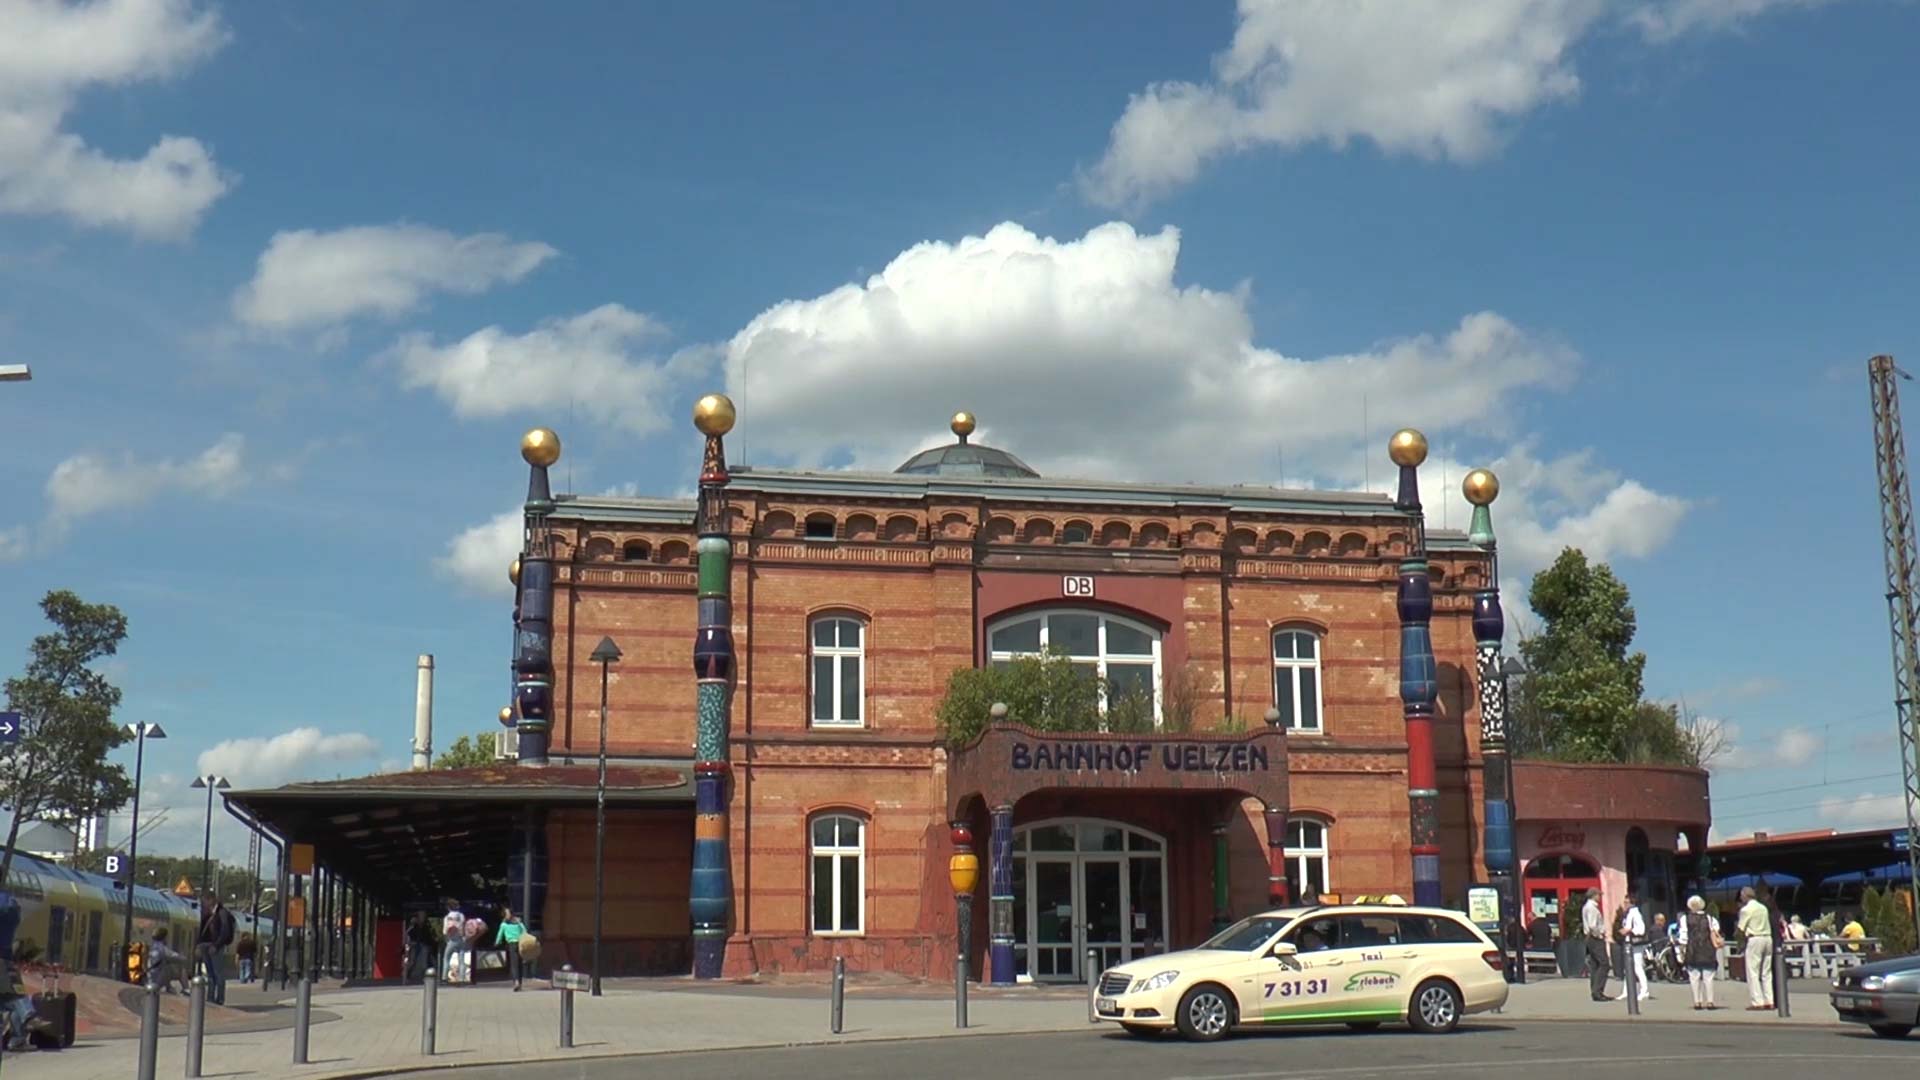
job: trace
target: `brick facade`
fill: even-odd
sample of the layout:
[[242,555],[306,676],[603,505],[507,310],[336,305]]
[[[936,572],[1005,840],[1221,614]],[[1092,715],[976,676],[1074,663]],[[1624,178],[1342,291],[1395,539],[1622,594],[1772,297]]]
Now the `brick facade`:
[[[955,907],[947,880],[948,754],[936,731],[935,710],[952,672],[985,662],[988,626],[1007,613],[1069,606],[1118,614],[1159,632],[1162,681],[1177,674],[1198,688],[1194,732],[1257,724],[1273,702],[1272,634],[1277,627],[1305,627],[1321,637],[1323,730],[1287,734],[1291,813],[1329,823],[1329,890],[1345,895],[1411,891],[1405,739],[1399,694],[1395,571],[1407,547],[1408,525],[1384,497],[1245,489],[1183,489],[736,470],[729,490],[736,684],[731,720],[734,929],[728,972],[817,968],[838,952],[849,964],[937,977],[951,971]],[[602,635],[612,635],[626,654],[610,673],[607,751],[618,758],[690,758],[694,738],[692,505],[563,497],[552,517],[556,550],[554,758],[584,760],[597,750],[599,671],[586,657]],[[1487,574],[1487,557],[1456,534],[1428,532],[1435,599],[1432,633],[1441,686],[1435,723],[1446,895],[1457,904],[1482,870],[1470,596]],[[1265,904],[1265,825],[1257,801],[1221,796],[1200,816],[1100,793],[1039,792],[1015,806],[1016,825],[1055,816],[1116,818],[1168,837],[1172,945],[1186,947],[1204,935],[1212,915],[1212,827],[1227,822],[1230,907],[1237,916]],[[826,810],[849,810],[866,820],[864,933],[826,938],[809,931],[809,820]],[[809,624],[827,613],[848,613],[865,626],[863,727],[817,728],[810,721]],[[553,823],[556,894],[572,896],[578,819]],[[670,880],[687,845],[634,834],[620,845],[662,845],[644,873]],[[983,870],[973,941],[985,947],[986,821],[974,821]],[[1092,598],[1063,596],[1067,575],[1093,579]]]

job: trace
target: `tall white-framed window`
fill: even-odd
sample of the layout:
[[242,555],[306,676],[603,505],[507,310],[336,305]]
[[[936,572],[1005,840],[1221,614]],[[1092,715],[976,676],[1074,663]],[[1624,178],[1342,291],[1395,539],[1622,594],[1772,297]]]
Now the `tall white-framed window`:
[[1309,890],[1315,895],[1327,892],[1329,885],[1330,826],[1325,821],[1310,817],[1291,817],[1288,822],[1284,856],[1288,863],[1289,875],[1296,892],[1296,900],[1308,895]]
[[810,857],[811,928],[814,935],[859,935],[864,929],[864,854],[865,820],[850,813],[827,813],[813,818],[810,827]]
[[811,656],[811,721],[814,726],[839,727],[860,727],[864,725],[864,622],[847,615],[827,615],[814,618],[810,628]]
[[1139,622],[1102,611],[1064,608],[1019,614],[995,623],[988,630],[988,659],[990,664],[1005,664],[1024,656],[1038,655],[1051,649],[1064,653],[1074,665],[1105,679],[1109,694],[1150,693],[1156,725],[1161,717],[1161,674],[1162,636],[1160,631]]
[[1321,637],[1311,629],[1283,627],[1273,632],[1274,700],[1285,727],[1292,731],[1317,732],[1322,731]]

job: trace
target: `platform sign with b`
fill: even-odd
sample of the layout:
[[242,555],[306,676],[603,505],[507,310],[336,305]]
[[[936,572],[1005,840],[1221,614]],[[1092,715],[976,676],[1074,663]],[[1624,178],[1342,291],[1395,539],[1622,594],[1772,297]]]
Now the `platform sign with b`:
[[103,868],[104,874],[119,884],[124,886],[129,882],[131,875],[131,861],[124,855],[117,853],[109,853],[105,856]]

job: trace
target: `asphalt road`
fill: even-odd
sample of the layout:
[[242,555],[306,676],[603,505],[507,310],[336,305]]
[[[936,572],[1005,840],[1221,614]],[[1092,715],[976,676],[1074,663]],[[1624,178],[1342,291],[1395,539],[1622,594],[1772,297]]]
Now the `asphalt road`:
[[1364,1034],[1322,1030],[1258,1031],[1204,1046],[1164,1038],[1147,1042],[1103,1028],[1082,1034],[995,1036],[849,1044],[506,1066],[488,1066],[405,1074],[418,1080],[608,1080],[655,1076],[705,1080],[829,1077],[838,1080],[1013,1078],[1167,1080],[1312,1080],[1403,1080],[1411,1076],[1441,1080],[1594,1080],[1626,1077],[1736,1075],[1743,1080],[1803,1080],[1810,1075],[1909,1076],[1920,1063],[1920,1033],[1901,1041],[1879,1039],[1864,1030],[1673,1024],[1480,1022],[1449,1036],[1431,1037],[1390,1029]]

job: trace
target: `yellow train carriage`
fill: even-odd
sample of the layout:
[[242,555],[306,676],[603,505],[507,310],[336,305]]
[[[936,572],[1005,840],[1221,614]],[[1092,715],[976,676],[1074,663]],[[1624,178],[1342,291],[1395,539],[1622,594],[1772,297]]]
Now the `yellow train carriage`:
[[[16,949],[27,943],[38,950],[36,962],[61,965],[61,970],[113,977],[124,954],[122,933],[126,918],[127,891],[111,879],[16,853],[6,887],[20,903],[22,918],[16,934]],[[169,893],[137,885],[133,890],[133,941],[148,942],[156,929],[166,926],[169,940],[177,950],[190,953],[199,922],[197,905]],[[258,929],[243,917],[242,930],[266,937],[272,933],[272,919],[260,919]],[[230,951],[225,960],[230,967],[234,962]]]

